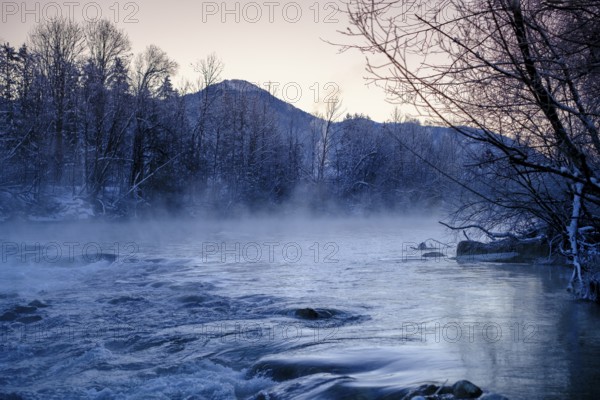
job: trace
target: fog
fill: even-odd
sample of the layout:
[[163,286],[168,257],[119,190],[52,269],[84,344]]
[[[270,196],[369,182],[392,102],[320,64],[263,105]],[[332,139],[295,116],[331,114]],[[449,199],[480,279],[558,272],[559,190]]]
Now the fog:
[[[368,232],[384,232],[403,231],[410,227],[433,227],[437,239],[452,240],[453,236],[437,223],[440,216],[424,215],[381,214],[370,216],[318,216],[307,213],[290,215],[248,215],[231,218],[201,218],[163,217],[112,221],[102,220],[47,222],[13,221],[4,223],[0,236],[2,262],[6,263],[9,259],[23,263],[31,262],[68,263],[85,256],[90,261],[111,255],[123,259],[137,258],[139,252],[148,247],[172,249],[180,245],[188,246],[185,257],[195,256],[188,249],[196,249],[198,258],[202,257],[208,243],[221,245],[227,241],[234,243],[276,243],[287,240],[325,239],[334,242],[340,238],[339,234],[353,230]],[[413,241],[423,241],[428,237],[415,237]],[[398,250],[402,252],[402,243],[398,243]],[[273,249],[263,248],[267,253]]]

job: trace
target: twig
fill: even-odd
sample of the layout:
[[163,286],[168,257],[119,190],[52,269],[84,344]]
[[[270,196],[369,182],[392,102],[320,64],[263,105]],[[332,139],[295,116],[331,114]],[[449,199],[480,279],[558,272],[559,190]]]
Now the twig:
[[439,221],[439,223],[443,225],[452,230],[478,229],[482,231],[489,237],[493,239],[511,238],[517,240],[521,239],[519,237],[511,233],[497,233],[491,232],[483,227],[479,225],[468,225],[464,226],[456,227],[451,226],[443,222]]
[[182,154],[182,152],[177,154],[173,157],[158,167],[147,176],[139,182],[132,186],[129,191],[122,196],[116,200],[111,204],[111,207],[113,207],[118,203],[125,198],[144,183],[146,181],[155,175],[157,172],[170,163]]

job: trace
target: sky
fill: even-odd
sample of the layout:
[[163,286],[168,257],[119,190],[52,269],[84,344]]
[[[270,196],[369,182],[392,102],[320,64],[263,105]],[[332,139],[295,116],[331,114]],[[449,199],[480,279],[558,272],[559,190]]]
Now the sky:
[[324,111],[323,102],[333,96],[341,97],[344,113],[363,113],[378,121],[384,121],[390,118],[395,106],[386,101],[386,94],[382,88],[366,84],[365,57],[357,51],[340,53],[339,48],[326,42],[342,42],[347,39],[337,31],[346,29],[347,23],[342,0],[254,1],[209,1],[175,0],[169,2],[154,0],[134,1],[119,0],[75,1],[1,1],[2,15],[0,39],[17,46],[26,41],[28,34],[35,24],[59,14],[80,21],[90,21],[99,17],[108,18],[129,34],[135,54],[141,52],[150,44],[156,44],[180,65],[173,82],[180,85],[186,80],[195,81],[198,76],[191,65],[214,52],[225,65],[222,79],[244,79],[265,88],[269,85],[278,89],[278,97],[308,112]]

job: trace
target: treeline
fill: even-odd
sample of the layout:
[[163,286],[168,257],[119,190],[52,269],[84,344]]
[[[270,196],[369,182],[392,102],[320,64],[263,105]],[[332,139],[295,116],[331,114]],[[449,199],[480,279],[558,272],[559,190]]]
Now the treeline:
[[[170,81],[178,66],[164,51],[153,45],[134,57],[128,35],[106,20],[83,26],[65,19],[55,19],[41,24],[32,31],[28,42],[17,49],[6,43],[0,47],[0,214],[11,215],[36,208],[39,213],[49,213],[60,206],[60,198],[81,198],[93,205],[97,213],[131,214],[150,209],[231,211],[243,209],[256,210],[288,204],[294,207],[360,209],[423,207],[439,204],[451,188],[438,171],[458,173],[456,159],[461,147],[456,138],[445,131],[407,121],[378,124],[363,116],[343,116],[340,99],[333,100],[322,115],[308,115],[278,100],[267,92],[242,81],[220,81],[223,64],[213,55],[197,63],[198,84],[176,89]],[[435,164],[433,168],[422,163],[425,155]]]

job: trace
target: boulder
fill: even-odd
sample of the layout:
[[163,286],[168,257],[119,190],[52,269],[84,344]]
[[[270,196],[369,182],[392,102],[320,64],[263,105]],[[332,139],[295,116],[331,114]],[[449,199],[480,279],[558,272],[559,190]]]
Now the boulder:
[[483,400],[510,400],[506,397],[495,393],[489,393],[485,394],[481,397],[478,399]]
[[310,320],[323,319],[327,319],[333,316],[332,312],[328,311],[328,310],[308,308],[300,309],[295,310],[294,315],[298,318]]
[[477,398],[482,395],[482,390],[478,387],[469,381],[465,380],[461,380],[456,382],[453,386],[453,393],[456,398],[461,399],[468,399]]
[[299,318],[305,319],[309,319],[311,320],[320,318],[319,317],[319,313],[315,310],[311,308],[305,308],[303,309],[299,309],[295,311],[295,315]]
[[425,384],[420,386],[417,390],[417,394],[421,396],[426,396],[433,395],[438,391],[439,387],[435,385],[431,384]]
[[457,251],[457,260],[459,263],[470,262],[494,262],[517,263],[535,263],[548,258],[550,252],[550,248],[546,239],[542,238],[520,240],[512,239],[506,239],[485,243],[474,241],[463,241],[458,244]]

